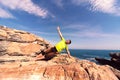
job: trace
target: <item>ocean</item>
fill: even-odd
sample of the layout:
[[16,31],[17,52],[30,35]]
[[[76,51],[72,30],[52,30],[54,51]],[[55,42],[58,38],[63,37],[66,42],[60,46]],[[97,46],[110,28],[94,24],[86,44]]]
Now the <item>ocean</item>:
[[101,58],[110,59],[109,53],[112,52],[120,52],[120,50],[94,50],[80,49],[70,49],[70,51],[71,55],[80,59],[90,60],[91,61],[96,62],[94,58],[97,57]]

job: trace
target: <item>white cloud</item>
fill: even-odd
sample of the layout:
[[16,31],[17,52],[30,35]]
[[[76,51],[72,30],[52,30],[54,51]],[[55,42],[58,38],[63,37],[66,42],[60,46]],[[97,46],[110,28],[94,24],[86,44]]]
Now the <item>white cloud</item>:
[[72,3],[74,3],[76,5],[81,5],[86,3],[92,5],[88,8],[93,11],[97,11],[105,13],[113,14],[117,16],[120,16],[120,5],[118,4],[118,0],[73,0]]
[[8,13],[10,12],[3,10],[5,9],[0,8],[0,17],[3,18],[14,18],[12,14]]
[[52,0],[53,3],[57,6],[63,8],[63,0]]
[[42,8],[35,4],[30,0],[0,0],[0,4],[3,5],[3,6],[8,8],[12,10],[19,10],[24,11],[30,14],[31,14],[45,18],[48,14],[48,11],[43,8]]
[[92,9],[96,11],[100,11],[106,13],[116,13],[117,14],[116,10],[117,11],[118,10],[116,6],[116,0],[91,0],[90,2],[92,5]]

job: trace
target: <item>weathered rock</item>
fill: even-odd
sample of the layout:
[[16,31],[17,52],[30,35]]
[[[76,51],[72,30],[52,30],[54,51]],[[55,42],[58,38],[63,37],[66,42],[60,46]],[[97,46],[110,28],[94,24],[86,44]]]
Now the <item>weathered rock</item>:
[[111,59],[110,60],[102,58],[94,58],[101,64],[106,65],[106,64],[111,66],[115,68],[120,70],[120,64],[119,66],[120,62],[120,52],[115,52],[113,53],[114,52],[110,53]]
[[[0,76],[1,80],[7,80],[11,79],[12,80],[43,80],[118,80],[118,79],[114,74],[111,69],[107,66],[101,66],[89,61],[85,60],[79,60],[73,57],[72,58],[68,58],[67,55],[60,55],[48,61],[37,61],[23,62],[19,62],[7,63],[3,65],[0,66]],[[13,64],[15,65],[8,67],[8,65],[12,65]],[[65,60],[66,58],[66,62],[64,62]]]
[[2,56],[6,54],[7,52],[6,53],[7,47],[7,45],[5,41],[0,41],[0,56]]
[[120,71],[112,67],[109,68],[113,71],[113,72],[118,78],[120,80]]
[[45,49],[43,48],[45,47],[38,44],[32,43],[20,43],[14,42],[10,42],[8,45],[7,52],[10,56],[11,55],[15,53],[26,55],[31,55],[33,53],[40,51],[41,49]]
[[95,58],[100,64],[105,65],[109,65],[115,68],[120,70],[120,65],[116,62],[112,60],[108,60],[103,58]]
[[116,64],[120,64],[120,59],[112,58],[111,57],[111,61],[115,62]]
[[110,55],[113,59],[114,58],[120,59],[120,52],[113,52],[115,53],[111,52]]
[[30,34],[24,34],[16,33],[12,33],[11,35],[10,33],[8,40],[14,42],[33,42],[37,39],[36,38],[34,35]]
[[[109,60],[108,59],[104,59],[104,58],[95,58],[100,64],[102,64],[102,65],[109,65],[111,66],[114,67],[114,68],[111,68],[112,71],[114,72],[114,73],[120,79],[120,71],[119,71],[120,70],[120,65],[119,64],[120,64],[120,52],[116,52],[116,53],[114,52],[114,53],[110,53],[111,59]],[[114,69],[115,68],[115,69]],[[118,70],[117,70],[118,69]]]
[[[113,74],[114,75],[113,72],[106,66],[99,66],[94,63],[92,63],[88,61],[80,61],[83,63],[81,64],[82,66],[86,71],[89,75],[90,80],[105,80],[103,79],[110,80],[114,80],[113,76],[114,78]],[[108,73],[112,73],[112,74],[110,74]],[[85,63],[85,64],[84,65],[84,63]],[[109,74],[106,74],[107,73]],[[102,75],[101,76],[101,74],[102,74]]]
[[28,32],[12,29],[6,27],[0,26],[0,56],[0,80],[118,80],[119,77],[118,76],[120,75],[116,75],[115,70],[112,70],[111,67],[105,66],[101,66],[89,61],[85,60],[80,60],[76,58],[73,57],[69,58],[68,55],[62,54],[63,55],[58,55],[52,59],[48,61],[44,61],[42,60],[38,61],[34,61],[36,54],[40,53],[41,50],[46,49],[52,46],[52,45],[45,40]]
[[7,35],[6,31],[0,29],[0,36],[5,37],[7,37]]
[[35,55],[36,53],[41,51],[42,50],[52,46],[50,43],[43,39],[37,36],[35,36],[35,35],[28,32],[18,30],[12,29],[6,27],[0,26],[0,55],[3,55],[8,54],[13,56],[28,55],[33,55],[33,54]]
[[5,41],[0,41],[0,52],[6,51],[7,47],[7,45]]

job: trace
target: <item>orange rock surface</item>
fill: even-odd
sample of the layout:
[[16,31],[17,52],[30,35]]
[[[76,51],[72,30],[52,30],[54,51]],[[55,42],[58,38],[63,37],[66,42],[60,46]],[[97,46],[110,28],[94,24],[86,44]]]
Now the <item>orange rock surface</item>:
[[37,52],[38,54],[41,50],[46,49],[52,46],[50,43],[43,39],[28,32],[12,29],[1,26],[0,27],[0,80],[119,80],[113,72],[109,66],[105,66],[97,65],[96,63],[85,60],[80,60],[74,57],[69,58],[66,54],[58,55],[52,59],[48,61],[41,60],[39,61],[34,61]]

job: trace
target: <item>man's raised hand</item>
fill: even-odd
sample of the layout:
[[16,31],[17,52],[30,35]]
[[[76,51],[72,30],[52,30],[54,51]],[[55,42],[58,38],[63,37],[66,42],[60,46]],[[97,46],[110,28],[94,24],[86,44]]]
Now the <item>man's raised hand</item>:
[[60,30],[60,27],[58,25],[57,30]]

